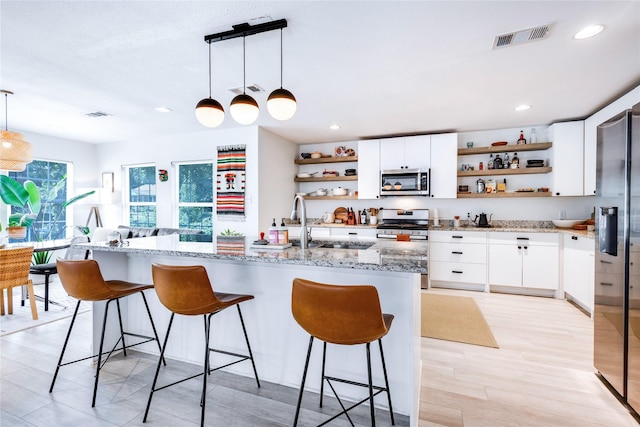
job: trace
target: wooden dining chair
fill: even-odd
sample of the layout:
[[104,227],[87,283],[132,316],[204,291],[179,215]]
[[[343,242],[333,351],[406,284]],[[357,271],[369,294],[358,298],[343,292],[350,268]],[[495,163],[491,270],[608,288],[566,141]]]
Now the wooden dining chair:
[[38,316],[36,307],[32,281],[29,278],[29,271],[34,248],[30,246],[21,248],[0,250],[0,314],[5,315],[4,302],[4,289],[7,289],[8,307],[8,314],[13,314],[13,288],[26,285],[28,289],[29,298],[33,320],[37,320]]

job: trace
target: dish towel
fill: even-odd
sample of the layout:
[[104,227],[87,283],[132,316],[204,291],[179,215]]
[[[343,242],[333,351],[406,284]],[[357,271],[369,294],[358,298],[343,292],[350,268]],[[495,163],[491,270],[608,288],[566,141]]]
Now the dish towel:
[[245,197],[246,175],[245,169],[246,163],[246,145],[236,145],[232,146],[218,146],[216,188],[217,192],[216,203],[216,212],[219,218],[226,220],[233,220],[244,221],[245,217]]

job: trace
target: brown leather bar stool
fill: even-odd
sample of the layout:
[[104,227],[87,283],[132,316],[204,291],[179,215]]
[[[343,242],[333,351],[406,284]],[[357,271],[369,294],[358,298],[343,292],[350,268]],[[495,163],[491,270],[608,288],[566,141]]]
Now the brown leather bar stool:
[[[57,271],[61,282],[65,290],[69,295],[78,300],[51,384],[49,392],[52,393],[60,367],[92,358],[98,357],[92,402],[92,407],[95,406],[97,389],[100,371],[120,342],[125,356],[127,348],[155,340],[161,352],[160,343],[147,301],[143,291],[153,289],[153,285],[132,283],[119,280],[111,280],[105,281],[100,271],[98,263],[94,260],[57,260]],[[64,355],[79,308],[82,301],[89,301],[93,302],[106,301],[105,311],[102,328],[99,352],[97,354],[73,361],[62,363]],[[120,311],[119,299],[139,292],[145,305],[155,337],[145,336],[124,331]],[[102,352],[109,309],[109,303],[116,301],[120,331],[120,338],[109,352]],[[125,345],[125,335],[145,340],[133,344]],[[106,359],[102,361],[103,354],[107,354]]]
[[[199,376],[203,374],[203,385],[201,397],[201,425],[204,427],[207,375],[216,370],[247,360],[251,361],[257,385],[261,387],[239,303],[253,299],[254,295],[233,294],[214,292],[206,270],[203,266],[173,266],[153,264],[152,271],[154,286],[159,299],[163,305],[171,311],[171,315],[145,412],[143,422],[146,422],[152,398],[154,392]],[[204,320],[205,334],[205,352],[203,368],[203,372],[160,387],[156,388],[161,361],[164,356],[172,324],[175,314],[191,316],[202,315]],[[211,316],[235,305],[237,308],[249,355],[244,355],[214,348],[210,348],[210,328]],[[233,356],[239,359],[221,366],[211,369],[209,359],[211,351]]]
[[[382,313],[376,287],[369,285],[353,285],[345,286],[324,284],[298,278],[293,280],[292,299],[292,310],[293,316],[300,326],[311,335],[307,354],[293,426],[297,426],[300,409],[314,338],[324,341],[323,346],[322,371],[320,395],[320,407],[322,407],[324,384],[326,380],[343,410],[319,425],[324,425],[343,414],[353,423],[347,412],[369,400],[371,416],[371,425],[375,426],[374,396],[386,391],[388,400],[391,423],[395,425],[386,367],[381,338],[388,334],[394,315]],[[325,375],[325,367],[327,343],[342,345],[366,344],[368,384],[332,377]],[[369,389],[369,396],[346,409],[336,392],[331,381],[366,387]],[[374,386],[372,382],[370,343],[376,340],[379,342],[380,354],[386,387]]]

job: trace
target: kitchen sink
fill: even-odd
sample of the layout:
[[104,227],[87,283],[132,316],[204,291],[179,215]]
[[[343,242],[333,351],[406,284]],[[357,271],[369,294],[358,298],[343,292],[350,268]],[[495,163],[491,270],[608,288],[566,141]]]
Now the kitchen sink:
[[[314,242],[309,242],[308,244],[308,248],[313,248],[324,247],[323,244],[324,243]],[[300,245],[300,241],[295,241],[291,243],[293,247],[299,247]]]

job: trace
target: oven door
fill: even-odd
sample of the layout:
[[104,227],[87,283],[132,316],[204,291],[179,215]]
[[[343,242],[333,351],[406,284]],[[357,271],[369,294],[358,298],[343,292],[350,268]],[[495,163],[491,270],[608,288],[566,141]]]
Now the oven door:
[[429,195],[429,172],[425,169],[401,169],[399,170],[386,170],[381,172],[381,195]]

